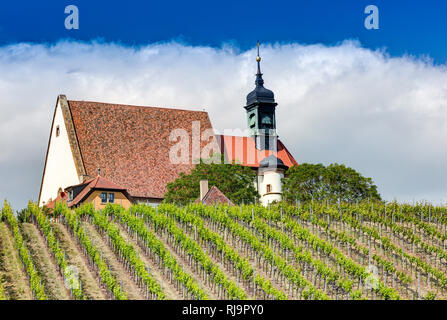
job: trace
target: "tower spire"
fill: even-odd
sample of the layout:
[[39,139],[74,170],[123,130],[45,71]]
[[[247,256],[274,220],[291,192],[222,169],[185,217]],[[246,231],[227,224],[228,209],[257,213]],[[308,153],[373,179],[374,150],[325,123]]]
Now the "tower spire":
[[264,87],[264,82],[261,71],[260,64],[261,59],[259,51],[260,51],[260,44],[257,40],[257,54],[256,58],[257,64],[257,70],[255,83],[256,87],[247,95],[246,106],[248,125],[250,131],[250,135],[255,140],[256,148],[259,150],[276,150],[277,146],[276,121],[275,118],[275,109],[277,105],[274,98],[274,93],[270,90]]
[[255,85],[258,87],[262,87],[264,83],[262,76],[262,74],[260,68],[260,64],[261,58],[259,53],[260,43],[258,39],[257,44],[257,55],[256,59],[257,63],[257,72],[256,76]]

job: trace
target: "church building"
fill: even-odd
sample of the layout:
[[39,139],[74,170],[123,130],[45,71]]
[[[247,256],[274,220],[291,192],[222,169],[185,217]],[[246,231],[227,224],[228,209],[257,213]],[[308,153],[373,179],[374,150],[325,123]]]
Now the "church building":
[[[153,107],[137,106],[97,102],[68,100],[65,95],[59,95],[55,107],[42,177],[38,203],[42,205],[53,203],[62,193],[70,204],[69,192],[80,186],[89,187],[91,194],[109,194],[111,189],[121,192],[123,199],[133,202],[144,202],[156,205],[163,200],[167,184],[175,180],[181,172],[189,173],[194,167],[194,134],[206,135],[206,132],[214,132],[207,112]],[[202,150],[209,148],[224,155],[226,160],[235,162],[250,167],[257,172],[257,178],[254,184],[260,195],[260,202],[265,205],[276,200],[281,200],[282,192],[281,180],[284,176],[286,170],[297,163],[285,146],[278,138],[276,131],[276,104],[273,92],[265,88],[260,67],[259,45],[258,43],[257,70],[254,90],[247,95],[245,107],[249,132],[247,137],[212,134],[207,142],[200,138],[195,145]],[[188,146],[189,151],[188,161],[177,163],[170,156],[173,147],[177,142],[171,133],[180,131],[187,134],[187,139],[193,146]],[[114,188],[102,191],[91,186],[94,180],[95,186],[108,185]]]

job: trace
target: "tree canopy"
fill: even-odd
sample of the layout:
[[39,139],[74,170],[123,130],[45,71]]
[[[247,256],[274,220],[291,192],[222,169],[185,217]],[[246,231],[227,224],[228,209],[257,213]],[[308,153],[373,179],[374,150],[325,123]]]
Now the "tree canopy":
[[283,180],[283,199],[289,202],[293,202],[297,200],[305,201],[313,199],[318,200],[330,199],[334,201],[339,199],[342,201],[358,201],[366,199],[377,200],[382,200],[371,178],[364,177],[358,172],[351,168],[341,164],[330,164],[328,167],[321,164],[313,164],[303,163],[302,165],[290,167],[286,174],[287,177]]
[[181,173],[177,179],[167,185],[167,190],[164,201],[172,203],[186,204],[199,198],[200,194],[200,180],[207,180],[210,188],[214,185],[218,188],[235,204],[243,203],[252,203],[258,200],[259,196],[254,186],[256,174],[251,168],[237,164],[215,163],[207,163],[200,161],[189,174]]

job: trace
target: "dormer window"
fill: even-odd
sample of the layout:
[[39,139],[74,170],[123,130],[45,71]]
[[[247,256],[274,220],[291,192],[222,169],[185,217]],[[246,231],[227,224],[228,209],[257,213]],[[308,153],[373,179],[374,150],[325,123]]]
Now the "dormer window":
[[56,136],[57,138],[60,134],[60,128],[58,124],[56,127]]
[[71,201],[73,201],[73,190],[70,190],[68,193],[68,199],[69,203]]

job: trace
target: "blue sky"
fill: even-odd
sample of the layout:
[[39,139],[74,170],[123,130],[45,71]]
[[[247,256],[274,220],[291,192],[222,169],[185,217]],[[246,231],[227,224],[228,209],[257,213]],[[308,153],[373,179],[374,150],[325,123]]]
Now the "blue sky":
[[[433,58],[436,63],[445,63],[447,56],[445,35],[447,28],[445,23],[446,1],[430,0],[426,1],[382,0],[358,0],[266,1],[262,0],[250,1],[196,1],[136,1],[74,0],[58,1],[2,1],[0,8],[0,45],[19,42],[53,42],[66,38],[81,40],[102,39],[107,42],[113,41],[128,45],[138,45],[174,39],[188,44],[220,47],[224,43],[231,43],[243,50],[253,46],[256,41],[285,43],[289,42],[334,44],[346,39],[358,39],[365,48],[385,48],[393,56],[408,54],[419,56],[427,55]],[[78,6],[80,13],[80,30],[65,30],[64,25],[64,7],[71,4]],[[363,9],[370,4],[377,5],[380,11],[380,30],[366,30],[363,23],[366,16]]]

